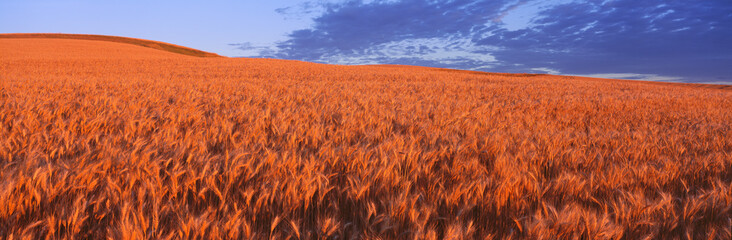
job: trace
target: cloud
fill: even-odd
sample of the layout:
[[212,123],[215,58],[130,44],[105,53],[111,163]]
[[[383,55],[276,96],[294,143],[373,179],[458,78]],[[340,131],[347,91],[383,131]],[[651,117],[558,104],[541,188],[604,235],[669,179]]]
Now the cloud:
[[333,3],[321,0],[319,1],[305,1],[293,6],[284,7],[275,9],[275,12],[284,16],[288,19],[300,19],[311,16],[314,14],[322,14],[324,8],[325,8]]
[[507,6],[507,9],[502,11],[501,12],[499,15],[491,20],[495,23],[499,23],[502,22],[505,17],[511,12],[514,11],[520,7],[524,5],[526,5],[527,1],[519,1],[518,3],[511,5]]
[[[487,0],[483,1],[467,0],[438,1],[434,0],[362,1],[351,0],[343,2],[324,2],[300,6],[309,9],[318,8],[312,27],[291,32],[286,40],[261,51],[270,57],[343,64],[406,64],[506,72],[538,72],[571,74],[634,73],[626,76],[658,80],[677,78],[687,81],[732,81],[732,46],[732,2],[725,0],[691,1],[669,0],[555,0],[545,1]],[[508,20],[515,14],[529,14],[523,19],[527,23],[517,26]],[[283,15],[292,10],[282,9]]]
[[237,49],[242,51],[242,56],[257,57],[274,55],[276,51],[273,46],[263,45],[257,45],[253,43],[249,42],[245,42],[241,43],[234,43],[227,45],[232,46]]
[[251,42],[245,42],[243,43],[236,43],[228,44],[229,46],[233,46],[240,50],[246,51],[249,50],[254,50],[260,48],[258,47],[253,46]]
[[691,81],[725,78],[732,75],[732,71],[729,67],[732,63],[732,50],[727,42],[732,42],[732,3],[720,1],[642,1],[617,0],[608,2],[590,1],[575,2],[554,7],[541,12],[534,22],[532,28],[513,31],[498,29],[489,37],[476,39],[478,45],[501,46],[501,50],[492,52],[499,61],[556,69],[564,73],[587,74],[610,72],[625,72],[679,76]]
[[443,1],[404,0],[402,1],[348,1],[344,3],[328,5],[323,14],[313,19],[314,23],[312,29],[304,29],[295,31],[289,34],[289,40],[279,43],[280,57],[305,60],[317,60],[324,56],[336,54],[349,54],[355,52],[362,52],[377,45],[401,41],[407,39],[427,39],[446,36],[469,38],[474,23],[487,21],[486,15],[494,15],[497,8],[501,6],[501,2],[478,2],[462,0]]
[[619,79],[642,80],[652,81],[675,82],[680,82],[682,79],[678,77],[668,76],[663,76],[655,74],[648,74],[626,73],[606,73],[602,74],[591,74],[579,75],[582,76],[587,77],[602,78]]
[[373,45],[358,50],[350,51],[323,52],[319,54],[317,59],[310,59],[315,61],[339,64],[393,64],[416,65],[451,68],[458,68],[476,70],[481,70],[488,69],[497,60],[488,54],[474,53],[479,50],[483,50],[487,51],[489,47],[481,46],[477,46],[468,39],[455,39],[439,37],[433,38],[411,38],[398,41],[392,41]]

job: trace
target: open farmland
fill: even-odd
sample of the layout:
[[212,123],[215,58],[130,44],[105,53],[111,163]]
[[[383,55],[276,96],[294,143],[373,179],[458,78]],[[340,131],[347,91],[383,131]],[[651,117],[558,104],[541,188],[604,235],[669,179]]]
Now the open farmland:
[[216,239],[504,239],[643,239],[732,239],[732,91],[724,86],[667,84],[545,75],[500,74],[402,66],[337,66],[285,60],[188,56],[125,43],[78,39],[0,38],[0,234],[1,238],[175,239],[197,237]]

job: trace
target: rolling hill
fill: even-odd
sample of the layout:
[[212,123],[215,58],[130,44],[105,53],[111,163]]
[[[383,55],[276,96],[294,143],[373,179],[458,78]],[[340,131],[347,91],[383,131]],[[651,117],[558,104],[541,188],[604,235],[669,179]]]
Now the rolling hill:
[[96,35],[78,34],[61,34],[39,33],[19,33],[15,34],[0,34],[0,39],[63,39],[86,40],[100,41],[120,43],[130,44],[179,54],[198,57],[221,57],[219,55],[190,48],[167,43],[149,40],[115,36]]
[[187,48],[144,40],[92,35],[16,35],[0,35],[0,238],[165,239],[506,239],[731,239],[732,227],[732,91],[716,85],[673,84],[546,75],[490,73],[406,66],[343,66],[274,59],[227,58]]

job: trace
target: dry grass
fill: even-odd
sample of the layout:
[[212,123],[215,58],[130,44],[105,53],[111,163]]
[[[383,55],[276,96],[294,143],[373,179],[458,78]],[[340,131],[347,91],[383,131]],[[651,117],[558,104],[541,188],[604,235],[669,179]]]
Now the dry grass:
[[0,234],[1,238],[160,239],[200,238],[219,239],[585,239],[732,239],[732,92],[726,90],[570,77],[493,74],[391,66],[339,66],[261,59],[196,58],[122,44],[97,41],[49,39],[0,39]]

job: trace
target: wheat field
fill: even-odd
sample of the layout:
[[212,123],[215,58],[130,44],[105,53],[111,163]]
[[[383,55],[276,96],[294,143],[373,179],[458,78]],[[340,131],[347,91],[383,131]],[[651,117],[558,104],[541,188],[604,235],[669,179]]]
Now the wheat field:
[[188,56],[127,44],[88,39],[0,39],[0,238],[11,239],[732,239],[732,90],[712,85],[670,84],[546,75],[488,73],[404,66],[340,66],[281,60]]

